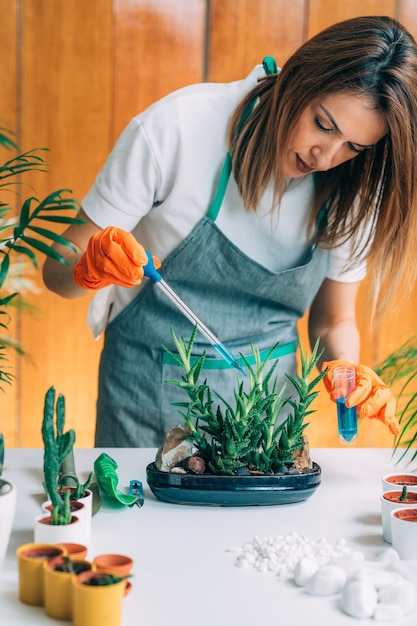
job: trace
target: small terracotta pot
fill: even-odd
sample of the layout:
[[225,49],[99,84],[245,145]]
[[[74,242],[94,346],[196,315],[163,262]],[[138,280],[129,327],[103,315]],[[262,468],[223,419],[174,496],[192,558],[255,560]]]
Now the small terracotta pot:
[[63,547],[66,551],[67,555],[72,559],[79,559],[83,560],[86,558],[88,550],[87,546],[81,544],[71,543],[61,543],[57,546]]
[[128,556],[116,554],[105,554],[96,556],[93,560],[93,562],[97,571],[103,571],[112,573],[121,576],[128,576],[133,566],[133,560]]
[[72,620],[73,626],[121,626],[122,610],[122,601],[126,593],[127,585],[127,581],[123,580],[109,585],[92,585],[88,584],[92,577],[98,578],[106,573],[90,571],[92,572],[84,572],[72,578]]
[[405,508],[417,508],[417,493],[408,491],[406,501],[401,501],[400,498],[402,491],[396,490],[394,491],[387,491],[381,494],[381,510],[383,534],[383,538],[388,543],[392,543],[391,520],[390,514],[394,509]]
[[[59,557],[43,563],[44,602],[45,611],[47,615],[55,619],[67,620],[70,621],[72,617],[72,584],[71,579],[76,575],[70,572],[60,571],[58,568],[66,563],[62,557]],[[92,563],[82,559],[71,559],[72,564],[81,571],[92,571]]]
[[33,543],[21,545],[16,552],[18,560],[19,592],[18,590],[19,600],[23,603],[36,606],[42,606],[44,601],[43,582],[43,567],[45,560],[50,560],[59,557],[66,556],[66,549],[49,544]]
[[401,559],[406,560],[417,559],[417,508],[400,508],[391,511],[391,520],[392,542],[394,548],[398,553]]
[[417,474],[412,472],[396,472],[387,474],[382,477],[382,491],[390,491],[398,488],[402,488],[405,484],[409,492],[412,491],[417,493]]

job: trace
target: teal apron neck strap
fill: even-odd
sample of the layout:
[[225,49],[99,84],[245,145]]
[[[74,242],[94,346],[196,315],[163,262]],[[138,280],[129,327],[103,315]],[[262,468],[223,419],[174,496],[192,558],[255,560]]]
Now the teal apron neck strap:
[[[211,204],[207,213],[208,218],[215,222],[218,216],[223,200],[225,194],[232,169],[232,157],[229,151],[226,155],[224,162],[215,196]],[[263,67],[266,74],[271,75],[279,72],[278,71],[275,59],[271,56],[266,56],[263,60]],[[255,106],[256,100],[255,98],[246,108],[239,123],[239,131],[240,131]]]

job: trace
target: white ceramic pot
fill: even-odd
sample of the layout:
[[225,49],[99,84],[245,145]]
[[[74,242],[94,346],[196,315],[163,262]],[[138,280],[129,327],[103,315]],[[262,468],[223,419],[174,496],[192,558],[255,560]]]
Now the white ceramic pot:
[[54,525],[50,523],[51,515],[43,513],[35,518],[34,533],[34,542],[37,543],[51,544],[74,543],[83,544],[85,537],[84,527],[75,515],[72,516],[72,520],[70,524],[62,525]]
[[[91,509],[83,502],[87,502],[85,498],[81,500],[70,501],[71,510],[72,514],[76,516],[79,520],[84,530],[84,539],[82,543],[84,545],[89,545],[90,538],[91,534]],[[46,500],[42,505],[42,509],[45,514],[51,514],[52,505],[50,500]]]
[[406,501],[402,502],[399,499],[402,493],[402,489],[397,490],[387,491],[383,492],[380,497],[381,503],[381,510],[383,534],[384,540],[388,543],[392,543],[391,522],[391,511],[401,508],[417,508],[417,493],[413,492],[408,492]]
[[400,559],[404,560],[417,559],[417,508],[398,508],[391,511],[391,521],[392,543],[394,549],[398,552]]
[[[77,500],[83,504],[84,504],[86,521],[85,526],[86,536],[85,540],[88,544],[91,534],[91,525],[93,505],[93,492],[89,489],[85,489],[85,495]],[[74,491],[75,487],[66,487],[63,489],[68,489]]]
[[2,570],[4,559],[9,542],[11,531],[16,509],[17,495],[16,487],[10,482],[0,477],[0,571]]
[[400,489],[400,491],[405,484],[409,492],[410,491],[417,492],[417,473],[410,472],[404,471],[399,471],[386,474],[382,477],[382,491],[388,491]]

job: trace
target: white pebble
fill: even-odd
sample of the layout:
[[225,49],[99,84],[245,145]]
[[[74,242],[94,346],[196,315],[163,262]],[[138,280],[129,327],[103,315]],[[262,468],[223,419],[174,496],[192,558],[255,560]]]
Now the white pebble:
[[343,590],[341,600],[341,605],[344,612],[352,617],[359,619],[363,619],[371,617],[374,613],[378,601],[377,591],[370,581],[366,580],[352,580],[346,584]]
[[305,588],[306,592],[312,595],[324,596],[333,595],[340,592],[346,583],[346,574],[341,568],[330,565],[326,565],[322,567],[306,581]]
[[417,590],[415,585],[409,580],[404,579],[398,582],[383,587],[379,590],[378,597],[379,603],[386,605],[392,605],[398,607],[400,613],[405,615],[415,610],[416,606],[416,600]]
[[400,557],[398,553],[394,548],[390,547],[383,550],[376,556],[376,560],[384,563],[389,564],[398,561]]
[[366,580],[370,582],[377,590],[387,585],[391,585],[397,582],[402,580],[403,577],[399,574],[395,572],[381,569],[376,569],[372,567],[363,567],[355,576],[356,579]]
[[317,572],[319,567],[317,562],[307,557],[304,557],[299,560],[294,569],[294,581],[296,585],[300,586],[304,586],[309,578]]
[[334,565],[341,568],[346,574],[348,578],[352,576],[358,572],[365,562],[365,558],[363,553],[359,551],[351,551],[350,553],[337,557],[333,558],[329,563],[329,565]]
[[397,621],[401,619],[401,612],[398,607],[394,605],[382,604],[377,604],[374,612],[373,617],[375,621],[381,621],[385,622],[390,621]]
[[389,565],[388,570],[391,571],[396,572],[401,575],[408,580],[417,583],[417,560],[409,560],[405,561],[399,560],[400,561],[393,562]]

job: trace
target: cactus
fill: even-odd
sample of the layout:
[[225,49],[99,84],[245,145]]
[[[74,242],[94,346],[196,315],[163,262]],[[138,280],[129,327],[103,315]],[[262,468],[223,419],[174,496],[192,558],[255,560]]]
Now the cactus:
[[75,439],[75,433],[72,429],[64,433],[65,415],[65,398],[61,393],[55,402],[55,387],[50,387],[45,397],[43,422],[42,427],[42,435],[44,446],[44,477],[45,487],[52,504],[52,524],[69,524],[71,519],[70,501],[70,493],[68,489],[62,493],[58,488],[58,479],[61,466],[67,456],[72,452]]

